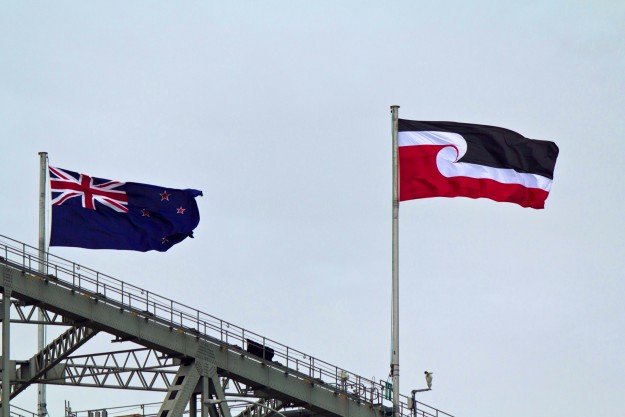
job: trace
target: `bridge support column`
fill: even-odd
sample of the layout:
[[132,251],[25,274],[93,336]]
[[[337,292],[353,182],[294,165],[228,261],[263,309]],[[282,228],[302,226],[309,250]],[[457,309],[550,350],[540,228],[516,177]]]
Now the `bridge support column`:
[[189,417],[197,417],[197,395],[198,394],[194,393],[191,395],[191,399],[189,403]]
[[215,368],[213,368],[214,371],[210,377],[211,385],[216,398],[220,400],[224,400],[218,404],[220,408],[221,414],[224,417],[231,417],[230,409],[225,399],[225,393],[221,384],[217,373]]
[[207,404],[206,400],[210,399],[211,395],[210,396],[209,382],[207,378],[202,378],[201,383],[201,417],[218,417],[217,412],[214,407]]
[[196,387],[201,376],[194,362],[189,363],[191,364],[181,365],[167,393],[164,401],[156,417],[182,417],[184,411]]

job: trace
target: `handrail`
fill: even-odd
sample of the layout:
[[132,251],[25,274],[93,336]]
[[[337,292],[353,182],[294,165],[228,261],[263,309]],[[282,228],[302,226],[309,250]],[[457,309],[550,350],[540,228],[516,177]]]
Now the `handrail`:
[[[35,413],[30,411],[11,404],[11,410],[10,412],[11,416],[24,417],[30,416],[31,417],[36,417]],[[21,414],[17,412],[13,411],[16,409],[21,411],[26,414]]]
[[[88,295],[102,302],[132,311],[148,319],[207,340],[227,348],[238,347],[244,350],[248,339],[263,346],[263,351],[270,350],[274,352],[273,360],[264,361],[267,365],[291,372],[299,377],[331,390],[343,393],[359,401],[381,406],[390,401],[385,397],[383,384],[360,376],[324,361],[199,310],[57,256],[47,253],[42,260],[38,249],[0,234],[0,261],[12,264],[44,279],[51,283]],[[406,417],[454,417],[449,414],[421,402],[417,402],[416,411],[408,408],[408,397],[401,394],[399,416]],[[38,273],[40,263],[44,264],[47,274]],[[256,360],[263,361],[260,356]]]

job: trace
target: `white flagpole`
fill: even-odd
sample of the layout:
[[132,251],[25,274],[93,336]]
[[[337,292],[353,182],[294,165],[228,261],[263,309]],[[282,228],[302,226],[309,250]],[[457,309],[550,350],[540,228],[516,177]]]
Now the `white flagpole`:
[[11,297],[12,291],[11,286],[5,285],[3,290],[2,303],[3,318],[2,325],[2,366],[5,372],[2,372],[2,408],[0,409],[2,417],[10,417],[10,373],[8,370],[10,367],[10,313]]
[[[46,235],[46,201],[47,179],[48,163],[47,152],[39,152],[40,160],[40,182],[39,205],[39,272],[45,275],[46,271],[47,242]],[[43,417],[47,414],[46,393],[45,384],[38,384],[38,396],[37,413],[39,417]],[[38,325],[38,351],[41,352],[45,346],[46,338],[45,334],[44,317],[43,309],[39,308],[38,319],[40,323]]]
[[400,393],[399,388],[399,289],[398,244],[398,222],[399,206],[398,183],[398,147],[397,143],[398,129],[398,105],[391,106],[392,122],[392,185],[393,192],[392,199],[392,304],[392,351],[391,370],[393,389],[393,412],[394,416],[399,415],[399,397]]

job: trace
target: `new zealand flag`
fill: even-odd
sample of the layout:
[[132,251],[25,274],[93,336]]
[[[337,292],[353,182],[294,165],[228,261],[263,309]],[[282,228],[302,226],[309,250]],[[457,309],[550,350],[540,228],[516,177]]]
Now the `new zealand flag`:
[[52,221],[50,246],[64,246],[94,249],[110,249],[144,251],[154,250],[165,251],[188,237],[193,237],[192,233],[199,223],[199,211],[194,197],[203,195],[201,191],[190,189],[183,190],[138,183],[112,181],[49,166],[52,201]]

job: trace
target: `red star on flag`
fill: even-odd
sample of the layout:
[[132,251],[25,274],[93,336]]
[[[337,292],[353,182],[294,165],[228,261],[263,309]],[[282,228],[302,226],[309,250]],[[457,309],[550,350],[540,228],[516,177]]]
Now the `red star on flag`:
[[177,214],[184,214],[184,212],[186,209],[181,206],[182,207],[177,208]]
[[148,210],[147,209],[143,209],[141,210],[142,216],[143,217],[150,217],[150,214]]
[[169,242],[170,241],[166,238],[168,237],[163,237],[162,240],[162,244],[165,244]]
[[161,201],[165,200],[169,201],[169,196],[171,195],[167,193],[165,189],[160,195],[161,197]]

